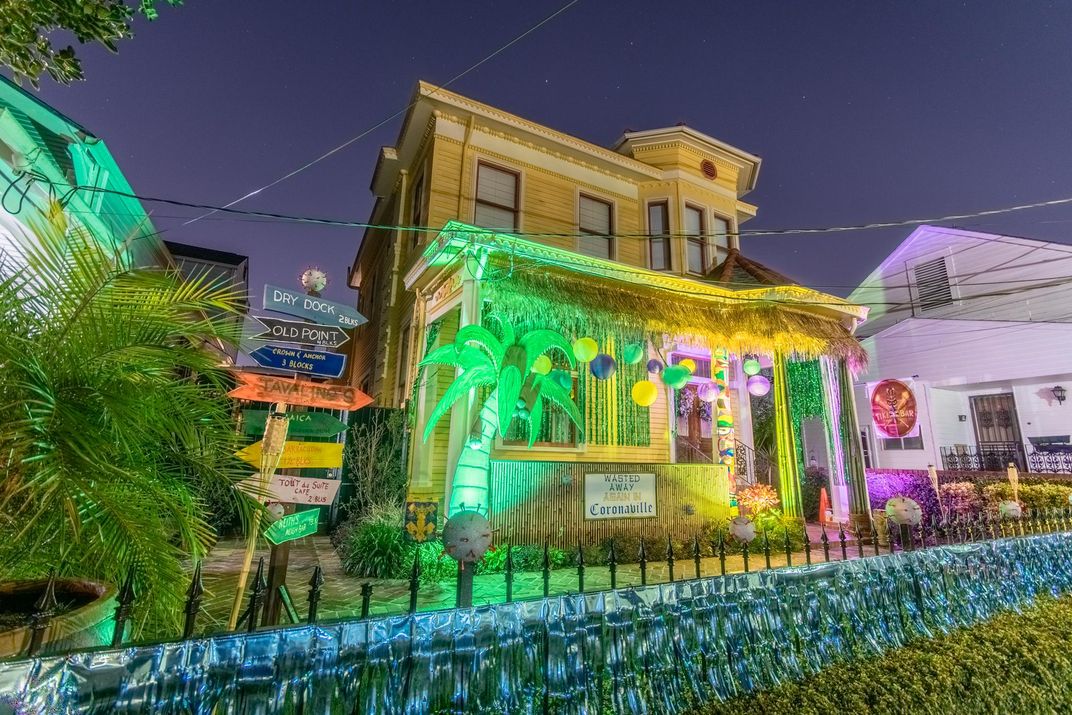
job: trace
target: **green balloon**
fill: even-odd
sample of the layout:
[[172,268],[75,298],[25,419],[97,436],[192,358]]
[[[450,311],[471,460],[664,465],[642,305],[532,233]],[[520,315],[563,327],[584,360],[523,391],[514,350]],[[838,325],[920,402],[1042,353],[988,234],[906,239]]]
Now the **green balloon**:
[[691,376],[691,373],[688,368],[680,365],[668,365],[663,371],[661,375],[663,382],[673,389],[678,390],[684,387],[688,382]]
[[622,357],[625,363],[631,365],[639,363],[644,358],[645,354],[644,345],[639,343],[632,343],[624,346],[622,353]]

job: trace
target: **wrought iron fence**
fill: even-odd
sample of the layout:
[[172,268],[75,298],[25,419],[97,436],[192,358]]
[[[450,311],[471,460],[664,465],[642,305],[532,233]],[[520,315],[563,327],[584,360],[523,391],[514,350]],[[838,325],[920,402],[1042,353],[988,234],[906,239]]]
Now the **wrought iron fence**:
[[[897,527],[888,521],[872,522],[864,533],[858,527],[847,532],[842,524],[835,533],[822,526],[818,543],[813,543],[805,524],[796,525],[803,547],[798,551],[793,544],[797,535],[788,528],[762,531],[753,542],[733,542],[720,530],[709,541],[695,535],[688,550],[677,548],[668,536],[665,557],[659,561],[649,559],[648,546],[641,540],[636,563],[639,568],[639,586],[704,579],[702,562],[708,557],[719,564],[711,575],[725,576],[736,571],[728,567],[728,556],[740,554],[743,573],[794,566],[820,564],[1009,537],[1072,531],[1072,508],[1041,510],[1025,510],[1021,518],[1011,519],[988,513],[945,519],[933,518],[914,527]],[[260,559],[249,593],[248,600],[237,626],[238,632],[254,633],[259,627],[278,625],[259,623],[267,591],[264,557]],[[586,566],[583,546],[579,544],[575,564],[576,588],[552,593],[551,584],[552,562],[550,545],[545,542],[542,563],[542,597],[567,593],[587,593],[597,589],[586,590]],[[316,623],[325,582],[322,569],[317,564],[308,583],[304,617],[293,603],[287,610],[290,623]],[[185,603],[181,640],[194,639],[205,590],[202,583],[202,568],[196,566]],[[126,632],[136,595],[129,579],[118,594],[111,645],[114,649],[127,644]],[[27,656],[38,655],[56,607],[42,598],[28,619],[31,635]],[[417,613],[421,578],[420,554],[414,558],[408,583],[408,606],[397,613]],[[514,547],[507,544],[503,577],[505,603],[514,602]],[[624,561],[612,542],[606,563],[610,590],[638,584],[621,584],[617,568]],[[367,580],[360,588],[360,619],[369,619],[375,583]],[[665,564],[665,582],[653,577],[652,564]],[[290,602],[289,592],[283,595]]]
[[975,447],[960,446],[956,447],[941,447],[940,451],[944,470],[955,471],[981,471],[1004,472],[1010,463],[1014,464],[1021,470],[1033,473],[1064,474],[1072,473],[1072,452],[1056,450],[1033,450],[1025,455],[1021,445],[1017,443],[985,443]]

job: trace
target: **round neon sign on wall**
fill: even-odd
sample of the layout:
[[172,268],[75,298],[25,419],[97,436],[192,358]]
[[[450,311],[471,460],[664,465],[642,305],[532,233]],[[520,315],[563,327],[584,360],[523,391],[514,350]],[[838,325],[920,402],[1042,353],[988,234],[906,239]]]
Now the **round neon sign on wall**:
[[876,384],[871,393],[870,399],[873,422],[877,430],[887,438],[898,438],[908,436],[915,430],[917,423],[917,406],[915,397],[910,387],[900,380],[886,379]]

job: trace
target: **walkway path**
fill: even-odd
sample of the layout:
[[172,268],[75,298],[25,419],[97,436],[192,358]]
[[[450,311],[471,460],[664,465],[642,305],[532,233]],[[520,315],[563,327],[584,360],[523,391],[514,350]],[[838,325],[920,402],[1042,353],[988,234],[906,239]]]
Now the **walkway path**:
[[[407,580],[368,579],[347,574],[328,537],[317,536],[292,541],[287,584],[296,609],[303,619],[307,611],[308,583],[317,564],[321,566],[325,581],[318,613],[322,620],[359,617],[362,583],[372,584],[371,615],[405,612],[409,605],[409,584]],[[206,594],[199,620],[199,631],[212,632],[224,629],[240,571],[244,542],[231,540],[218,543],[204,564],[203,575]],[[452,581],[422,583],[418,593],[418,611],[433,610],[452,607],[455,601],[455,585]],[[501,574],[481,574],[474,578],[474,603],[479,605],[505,601],[505,576]],[[525,572],[514,574],[513,598],[518,600],[543,596],[542,572]],[[552,594],[578,593],[578,569],[568,567],[550,571],[550,590]],[[605,566],[585,566],[584,591],[596,591],[610,588],[610,569]],[[641,585],[641,576],[638,564],[622,564],[617,567],[618,588]],[[647,584],[669,582],[669,566],[663,561],[647,563]],[[694,557],[687,555],[676,560],[674,567],[674,580],[696,578]],[[824,561],[819,525],[809,525],[813,564]],[[719,559],[705,555],[700,562],[700,573],[704,578],[721,574]],[[733,573],[745,571],[742,555],[726,554],[726,572]],[[765,556],[757,545],[749,560],[749,571],[765,569]],[[830,560],[841,560],[841,550],[836,531],[827,531],[830,542]],[[771,567],[778,568],[787,565],[786,554],[772,544]],[[859,550],[854,541],[848,540],[845,553],[849,559],[858,558]],[[803,551],[792,554],[792,565],[803,565],[807,560]],[[869,543],[863,550],[865,556],[873,555],[873,548]],[[255,559],[264,556],[267,563],[268,551],[266,547]]]

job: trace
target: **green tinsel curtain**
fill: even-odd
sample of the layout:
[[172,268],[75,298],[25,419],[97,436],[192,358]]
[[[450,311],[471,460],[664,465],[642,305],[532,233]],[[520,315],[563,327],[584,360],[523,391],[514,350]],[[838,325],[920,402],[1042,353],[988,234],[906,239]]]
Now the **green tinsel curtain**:
[[789,391],[787,363],[784,355],[778,354],[774,356],[773,367],[774,416],[775,424],[776,446],[781,501],[784,515],[798,518],[802,516],[802,503],[800,477],[798,466],[796,441],[792,416],[792,406]]
[[825,416],[825,407],[822,374],[818,360],[798,361],[786,360],[786,370],[789,390],[792,396],[790,408],[798,465],[806,465],[807,461],[802,440],[803,422],[808,419]]

